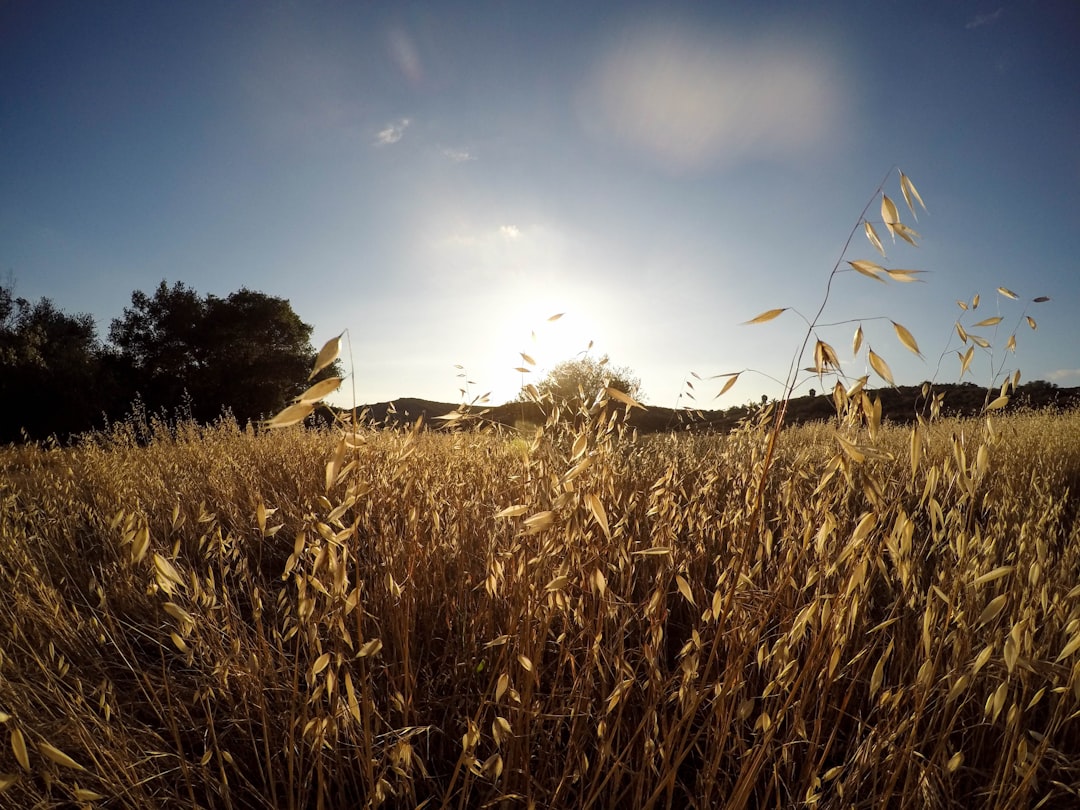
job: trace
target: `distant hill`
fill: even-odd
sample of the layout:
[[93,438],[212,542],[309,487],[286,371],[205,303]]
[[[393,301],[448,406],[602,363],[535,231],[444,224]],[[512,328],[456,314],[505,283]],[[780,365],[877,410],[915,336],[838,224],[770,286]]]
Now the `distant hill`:
[[[723,410],[702,410],[694,411],[648,406],[645,412],[634,408],[628,424],[644,433],[674,430],[729,430],[760,407],[756,402]],[[403,398],[392,401],[365,406],[375,424],[390,426],[414,423],[421,415],[427,425],[439,425],[441,418],[458,410],[459,405],[413,398]],[[1039,410],[1049,408],[1064,410],[1080,408],[1080,388],[1060,388],[1043,380],[1020,385],[1003,412],[1026,408]],[[902,424],[914,421],[916,412],[929,412],[919,385],[869,390],[870,397],[881,399],[883,419]],[[983,411],[988,390],[970,383],[935,385],[935,393],[944,394],[942,416],[976,415]],[[535,425],[543,422],[544,417],[537,406],[529,403],[509,403],[488,408],[474,407],[470,409],[487,420],[507,426]],[[787,424],[793,424],[830,419],[835,413],[830,393],[792,398],[788,409]]]

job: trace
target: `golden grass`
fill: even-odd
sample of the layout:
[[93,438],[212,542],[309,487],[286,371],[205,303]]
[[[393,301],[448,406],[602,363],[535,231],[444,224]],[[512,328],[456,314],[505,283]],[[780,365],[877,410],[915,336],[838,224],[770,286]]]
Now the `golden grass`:
[[346,443],[337,482],[327,492],[325,465],[341,442],[341,431],[244,432],[231,423],[158,431],[143,445],[123,426],[74,448],[25,447],[0,449],[0,805],[136,807],[480,807],[1070,807],[1080,800],[1080,573],[1080,414],[1024,414],[985,421],[942,421],[921,427],[915,466],[910,428],[843,428],[819,424],[781,432],[759,512],[755,503],[771,432],[760,423],[728,436],[625,436],[613,404],[572,429],[554,419],[531,444],[487,433],[355,432]]
[[[208,428],[133,420],[73,447],[0,448],[0,720],[10,744],[0,747],[0,805],[14,807],[377,807],[1075,807],[1080,801],[1080,414],[1025,413],[991,420],[938,420],[943,395],[924,389],[931,413],[910,429],[881,425],[881,405],[862,390],[869,378],[833,388],[836,423],[781,430],[801,373],[840,376],[840,356],[816,331],[856,322],[853,354],[863,347],[861,321],[822,322],[831,287],[857,231],[885,255],[867,212],[880,193],[882,222],[891,237],[916,244],[882,182],[849,236],[790,368],[780,404],[728,436],[676,434],[639,439],[624,428],[633,398],[609,386],[591,403],[562,404],[525,387],[549,417],[531,441],[475,430],[477,412],[466,407],[442,419],[458,432],[376,431],[346,419],[326,432],[295,428],[342,379],[317,382],[258,432],[225,421]],[[988,352],[995,381],[1006,363],[956,321],[962,377],[977,347]],[[879,281],[913,282],[917,273],[854,259],[849,268]],[[987,412],[1003,407],[1020,379],[1018,370],[1006,376]],[[344,332],[319,351],[311,378],[338,356]],[[869,367],[892,385],[889,364],[866,345]],[[901,173],[900,191],[913,217],[921,196]],[[901,346],[922,356],[914,335],[890,320]],[[748,323],[773,321],[786,307],[766,311]],[[726,392],[744,371],[721,375]],[[813,337],[813,368],[800,368]],[[998,315],[971,325],[996,328]]]

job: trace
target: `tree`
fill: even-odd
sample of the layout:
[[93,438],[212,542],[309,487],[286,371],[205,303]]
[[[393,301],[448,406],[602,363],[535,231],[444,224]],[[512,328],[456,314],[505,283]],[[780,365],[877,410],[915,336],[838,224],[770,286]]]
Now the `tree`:
[[[612,387],[638,400],[642,398],[640,381],[628,367],[618,367],[610,365],[609,358],[605,355],[599,359],[587,356],[563,361],[553,367],[536,387],[540,395],[548,397],[559,404],[590,401],[603,387]],[[524,391],[518,397],[524,399]]]
[[[208,347],[203,372],[204,396],[216,392],[210,399],[226,403],[241,420],[271,416],[306,388],[308,374],[316,355],[310,343],[312,327],[300,320],[287,301],[243,288],[224,299],[209,296],[206,301],[205,328]],[[340,374],[339,366],[335,365],[317,378]]]
[[131,402],[138,394],[151,411],[176,407],[183,400],[185,391],[193,397],[204,392],[198,390],[206,358],[204,325],[205,317],[205,304],[196,291],[179,282],[170,287],[163,280],[151,297],[138,290],[132,293],[131,307],[125,307],[122,316],[111,321],[109,338],[117,352],[119,371],[126,389],[124,398]]
[[101,417],[106,405],[105,384],[102,372],[102,351],[93,318],[85,312],[71,317],[60,310],[46,297],[32,303],[23,298],[16,298],[9,287],[0,285],[0,399],[8,416],[0,423],[0,441],[16,441],[23,430],[35,439],[54,434],[61,436],[90,429]]
[[[127,378],[129,399],[138,393],[151,411],[175,408],[188,398],[194,418],[208,421],[228,407],[240,422],[269,416],[281,409],[289,399],[302,391],[315,353],[310,342],[312,327],[299,319],[287,300],[243,288],[223,299],[210,295],[204,298],[181,282],[170,287],[163,280],[151,297],[138,290],[132,296],[132,304],[112,323],[109,334]],[[334,366],[320,376],[337,373]]]

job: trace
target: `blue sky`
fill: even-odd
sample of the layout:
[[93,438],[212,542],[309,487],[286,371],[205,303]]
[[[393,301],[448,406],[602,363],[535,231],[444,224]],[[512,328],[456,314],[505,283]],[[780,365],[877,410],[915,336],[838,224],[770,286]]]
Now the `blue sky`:
[[[868,374],[866,343],[889,363],[898,383],[958,380],[957,300],[982,299],[963,322],[995,345],[992,354],[978,350],[967,379],[984,386],[1019,367],[1024,377],[1080,386],[1080,265],[1074,243],[1080,228],[1080,7],[1075,2],[851,2],[606,4],[570,3],[108,3],[11,2],[0,5],[0,272],[24,298],[48,297],[68,312],[91,312],[103,337],[136,288],[150,291],[163,279],[222,296],[243,287],[286,298],[315,331],[316,346],[348,327],[358,400],[371,403],[408,395],[456,402],[459,363],[468,371],[471,393],[507,400],[521,384],[521,351],[544,367],[588,347],[638,371],[647,403],[675,405],[691,372],[703,377],[748,369],[730,392],[716,400],[722,380],[695,381],[696,405],[721,408],[774,394],[806,331],[793,311],[762,325],[741,324],[764,310],[791,306],[812,317],[849,233],[891,166],[910,175],[930,210],[913,221],[893,173],[885,189],[921,237],[917,250],[886,235],[877,200],[870,207],[887,260],[859,232],[845,258],[927,271],[923,283],[883,285],[850,271],[835,277],[824,322],[847,322],[817,333],[836,348],[848,375]],[[1027,308],[994,292],[998,286],[1054,300]],[[915,334],[925,361],[900,346],[889,318]],[[851,338],[860,317],[866,337],[860,356],[852,357]],[[969,325],[1000,314],[997,328]],[[1016,328],[1016,356],[1004,348]]]

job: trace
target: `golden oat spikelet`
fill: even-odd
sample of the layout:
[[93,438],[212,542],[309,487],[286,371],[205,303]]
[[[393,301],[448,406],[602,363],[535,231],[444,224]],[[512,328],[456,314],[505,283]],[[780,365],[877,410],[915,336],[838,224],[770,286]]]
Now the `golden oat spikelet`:
[[893,226],[894,233],[899,236],[914,247],[918,246],[916,239],[921,238],[919,233],[901,222],[895,222]]
[[307,389],[294,400],[299,404],[313,404],[319,402],[332,393],[338,390],[342,382],[342,377],[329,377],[314,384]]
[[724,384],[716,396],[717,397],[721,396],[729,391],[735,384],[740,376],[741,372],[736,373],[731,373],[718,376],[725,376],[729,378]]
[[878,375],[891,385],[895,385],[891,370],[885,360],[873,352],[872,349],[868,349],[868,358],[871,366]]
[[901,171],[900,176],[901,190],[906,203],[911,211],[912,215],[917,219],[917,214],[911,198],[915,199],[925,212],[927,208],[917,189],[909,177]]
[[815,344],[814,357],[814,371],[818,374],[824,374],[831,368],[838,370],[840,369],[840,361],[833,347],[821,340],[817,340]]
[[14,728],[10,735],[10,741],[12,750],[19,765],[26,771],[30,770],[28,753],[24,737],[20,729]]
[[606,396],[630,407],[635,407],[644,410],[648,410],[628,394],[614,387],[606,387],[605,392]]
[[852,268],[861,274],[880,282],[884,283],[884,279],[880,275],[886,272],[885,268],[874,262],[867,260],[849,260],[848,263]]
[[900,221],[897,207],[890,198],[886,194],[882,194],[881,211],[882,220],[888,230],[895,238],[896,234],[896,226]]
[[864,231],[868,240],[875,248],[883,258],[886,254],[882,244],[875,230],[869,221],[864,221]]
[[915,277],[928,271],[908,269],[886,269],[885,272],[892,280],[904,283],[909,283],[918,282],[919,278]]
[[65,753],[53,746],[44,742],[38,744],[38,751],[46,758],[58,765],[68,768],[82,771],[86,770],[85,768]]
[[265,427],[273,429],[288,427],[297,424],[301,422],[314,412],[315,408],[315,404],[308,402],[298,402],[286,407],[272,418],[264,423]]
[[778,308],[776,309],[771,309],[761,313],[748,321],[743,322],[745,325],[761,323],[773,320],[789,308]]
[[605,508],[597,495],[590,493],[585,496],[585,500],[596,522],[600,527],[607,539],[611,540],[611,533]]
[[900,342],[910,351],[917,356],[922,357],[922,354],[914,337],[909,330],[895,321],[891,321],[893,327]]
[[314,362],[312,370],[308,378],[309,381],[314,378],[318,373],[336,360],[340,354],[341,346],[341,339],[344,334],[344,331],[336,337],[326,342],[320,350]]

